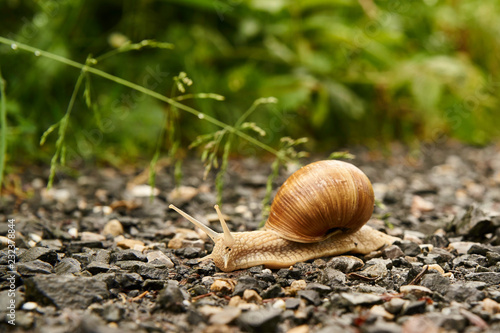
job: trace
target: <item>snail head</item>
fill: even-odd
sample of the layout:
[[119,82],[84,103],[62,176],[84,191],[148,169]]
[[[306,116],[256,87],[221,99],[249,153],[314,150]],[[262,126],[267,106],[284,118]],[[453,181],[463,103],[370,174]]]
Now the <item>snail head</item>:
[[212,240],[215,244],[213,253],[201,259],[199,261],[210,258],[216,261],[216,266],[220,267],[219,266],[218,260],[223,260],[223,267],[227,269],[229,262],[229,257],[234,244],[235,240],[228,227],[217,204],[214,207],[218,215],[223,231],[223,233],[219,233],[213,230],[175,206],[170,203],[169,207],[177,212],[196,226],[205,232]]

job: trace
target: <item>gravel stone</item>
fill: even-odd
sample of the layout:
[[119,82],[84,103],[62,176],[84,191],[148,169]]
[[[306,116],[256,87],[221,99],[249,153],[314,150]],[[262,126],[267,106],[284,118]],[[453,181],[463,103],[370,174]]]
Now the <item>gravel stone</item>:
[[320,305],[321,303],[321,299],[319,293],[315,290],[299,290],[297,293],[297,294],[300,298],[304,299],[310,303],[316,306]]
[[209,322],[211,324],[225,325],[229,324],[239,317],[241,313],[241,309],[240,308],[232,307],[226,307],[228,308],[224,308],[221,312],[216,313],[210,317]]
[[489,250],[490,252],[490,247],[486,245],[478,243],[473,243],[467,252],[467,254],[476,254],[484,256]]
[[322,284],[314,282],[307,284],[306,289],[307,290],[313,290],[317,291],[320,295],[323,295],[328,293],[331,292],[332,288],[323,284]]
[[85,309],[92,303],[101,301],[109,296],[108,288],[105,283],[94,278],[82,277],[76,277],[68,275],[58,276],[59,275],[42,276],[38,275],[25,280],[26,292],[26,300],[35,302],[46,305],[54,305],[59,309],[65,308],[76,309]]
[[258,281],[254,277],[248,276],[243,276],[239,278],[234,290],[233,295],[234,296],[239,295],[237,296],[242,296],[245,290],[250,289],[257,291],[260,295],[261,291],[262,291]]
[[162,280],[167,280],[169,277],[169,270],[167,269],[152,267],[144,266],[140,266],[136,271],[139,275],[145,279]]
[[298,298],[287,298],[285,302],[286,309],[295,310],[300,306],[300,299]]
[[406,256],[415,257],[421,254],[422,252],[418,244],[410,241],[404,240],[400,241],[397,241],[393,244],[398,246],[403,252]]
[[320,271],[318,277],[317,281],[322,284],[324,284],[331,287],[338,285],[344,285],[346,282],[346,275],[342,272],[338,270],[333,268],[328,267],[325,269]]
[[425,243],[432,244],[434,247],[434,249],[441,248],[446,248],[450,243],[448,239],[445,236],[441,235],[434,234],[430,236],[425,238],[424,241]]
[[54,268],[55,273],[59,275],[70,274],[77,273],[81,271],[81,265],[79,261],[73,258],[63,258]]
[[86,266],[86,270],[92,274],[92,275],[96,275],[96,274],[108,272],[110,269],[110,265],[106,263],[95,261]]
[[401,331],[401,327],[395,323],[391,323],[382,321],[378,321],[373,325],[364,325],[363,328],[363,332],[366,333],[400,333]]
[[83,265],[88,265],[92,260],[93,259],[93,255],[89,253],[76,253],[72,255],[72,259],[73,258],[77,260]]
[[451,301],[472,303],[470,302],[480,301],[486,297],[485,293],[479,290],[464,283],[456,283],[449,286],[448,290],[445,295],[446,298]]
[[183,312],[187,309],[183,301],[187,299],[178,284],[168,280],[166,287],[161,290],[158,296],[157,301],[157,309],[159,309],[174,312]]
[[282,288],[279,284],[275,284],[263,291],[261,295],[263,299],[267,299],[280,297],[284,296],[284,291],[283,293]]
[[403,306],[402,313],[402,315],[413,315],[418,314],[425,313],[427,302],[426,300],[422,300],[420,301],[414,301],[407,303]]
[[193,258],[197,258],[201,256],[204,251],[203,249],[192,247],[185,247],[187,248],[183,248],[177,249],[175,250],[175,254],[178,256],[190,259]]
[[496,265],[499,261],[500,263],[500,254],[496,252],[490,251],[489,250],[486,254],[486,257],[488,261],[488,265],[491,266]]
[[116,275],[115,273],[115,278],[118,285],[122,288],[127,290],[140,288],[139,287],[143,284],[143,279],[139,274],[135,273],[117,273]]
[[271,309],[262,309],[251,311],[245,312],[240,315],[237,321],[240,328],[252,332],[274,332],[279,321],[280,317],[281,311],[277,309],[269,308]]
[[385,302],[384,304],[384,308],[390,313],[393,314],[397,314],[402,310],[404,305],[410,301],[406,300],[405,300],[401,298],[392,298],[389,302]]
[[38,259],[29,262],[21,263],[17,264],[17,272],[23,276],[33,276],[37,274],[49,274],[53,273],[53,266],[48,263],[44,261]]
[[19,263],[25,263],[33,261],[37,259],[48,263],[52,266],[56,264],[58,260],[58,256],[55,250],[43,247],[34,247],[19,255]]
[[500,273],[492,272],[484,272],[482,273],[472,273],[465,275],[465,280],[479,281],[487,283],[489,285],[495,285],[500,283]]
[[87,248],[100,249],[104,248],[104,245],[102,241],[71,241],[67,246],[67,250],[71,253],[77,253],[82,252],[83,248]]
[[388,258],[393,259],[404,256],[404,254],[402,250],[396,245],[393,245],[389,246],[383,250],[384,255]]
[[440,274],[426,274],[422,279],[420,284],[425,287],[426,287],[435,292],[437,292],[445,295],[451,283],[450,279],[446,277],[444,277]]
[[455,256],[446,250],[441,248],[435,248],[437,247],[433,248],[429,254],[434,256],[436,263],[441,265],[454,259],[456,257]]
[[371,294],[357,293],[345,293],[345,292],[340,294],[341,297],[351,305],[355,306],[362,305],[372,305],[377,304],[382,302],[382,298],[378,295]]
[[287,279],[291,279],[296,280],[301,278],[301,274],[302,274],[301,270],[294,268],[292,269],[280,269],[277,273],[278,277],[284,278]]
[[334,269],[346,274],[350,272],[355,271],[359,269],[364,266],[364,265],[363,261],[356,257],[350,256],[336,256],[338,257],[334,257],[327,262],[326,266]]
[[112,253],[110,261],[112,262],[121,261],[125,261],[130,260],[148,262],[147,255],[139,251],[131,249],[125,249]]
[[154,265],[162,265],[166,267],[164,268],[171,268],[175,267],[171,259],[161,251],[153,251],[146,254],[147,262]]
[[468,268],[476,268],[478,265],[483,266],[487,266],[488,264],[487,258],[485,256],[474,254],[465,254],[453,259],[453,266],[455,269],[462,266]]
[[37,243],[37,246],[47,248],[51,250],[58,251],[62,250],[63,244],[59,239],[50,239],[45,240],[45,239]]
[[148,279],[144,281],[143,285],[143,289],[148,290],[160,290],[164,288],[168,281],[169,280],[154,280]]
[[103,319],[104,319],[109,322],[118,322],[122,319],[124,314],[125,314],[125,308],[119,303],[111,303],[113,304],[108,304],[104,306],[102,315]]

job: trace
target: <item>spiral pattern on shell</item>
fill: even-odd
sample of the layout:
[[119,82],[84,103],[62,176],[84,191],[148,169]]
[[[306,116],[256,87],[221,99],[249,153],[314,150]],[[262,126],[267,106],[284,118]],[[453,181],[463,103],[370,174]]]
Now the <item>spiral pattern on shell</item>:
[[266,223],[266,228],[276,231],[284,238],[298,242],[307,243],[324,240],[334,234],[341,232],[353,232],[358,230],[368,221],[372,214],[374,206],[374,195],[371,183],[368,178],[360,169],[349,163],[333,160],[325,160],[312,163],[301,168],[291,175],[279,189],[272,203],[269,217]]

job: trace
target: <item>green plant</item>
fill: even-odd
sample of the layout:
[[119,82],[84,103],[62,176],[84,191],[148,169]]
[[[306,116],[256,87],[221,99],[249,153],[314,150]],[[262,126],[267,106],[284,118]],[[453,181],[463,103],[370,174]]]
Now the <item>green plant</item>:
[[[222,128],[216,132],[200,136],[194,141],[191,147],[195,147],[204,144],[202,156],[202,160],[206,165],[205,177],[213,166],[219,167],[218,158],[219,148],[224,138],[225,140],[220,169],[216,179],[216,185],[218,192],[218,201],[220,201],[223,186],[222,177],[227,168],[230,148],[236,135],[276,155],[278,163],[302,157],[304,153],[295,153],[293,146],[302,143],[304,139],[295,141],[287,138],[281,148],[277,151],[245,133],[245,131],[253,131],[264,137],[265,132],[253,122],[245,122],[245,119],[255,111],[259,105],[269,103],[276,103],[276,99],[271,97],[258,99],[252,105],[238,120],[233,127],[192,108],[178,102],[190,98],[212,98],[218,100],[224,100],[222,96],[215,94],[195,94],[181,95],[174,98],[164,96],[144,87],[109,74],[93,67],[98,64],[98,58],[88,57],[84,65],[42,50],[1,37],[0,43],[13,45],[15,49],[19,49],[36,54],[80,69],[80,73],[78,77],[65,114],[58,122],[50,126],[43,134],[40,140],[40,145],[44,144],[47,138],[54,130],[58,128],[58,135],[55,147],[56,150],[51,160],[51,168],[49,177],[48,188],[52,186],[57,166],[66,164],[66,136],[71,113],[74,107],[75,100],[85,78],[87,83],[84,90],[85,102],[90,109],[94,109],[92,101],[89,73],[97,75],[139,91],[169,104],[170,108],[166,113],[165,122],[161,132],[159,142],[164,137],[165,131],[169,132],[168,139],[170,146],[169,156],[175,158],[175,154],[179,146],[179,139],[175,137],[180,128],[177,121],[179,109],[195,115],[202,120],[210,122]],[[176,89],[185,94],[185,85],[189,86],[193,82],[182,72],[174,78],[174,86],[172,95]],[[154,184],[154,166],[159,158],[161,145],[157,144],[156,150],[150,164],[151,171],[150,182]],[[273,174],[277,173],[277,167],[274,163]],[[137,49],[130,47],[126,50]],[[145,45],[142,41],[139,45]]]

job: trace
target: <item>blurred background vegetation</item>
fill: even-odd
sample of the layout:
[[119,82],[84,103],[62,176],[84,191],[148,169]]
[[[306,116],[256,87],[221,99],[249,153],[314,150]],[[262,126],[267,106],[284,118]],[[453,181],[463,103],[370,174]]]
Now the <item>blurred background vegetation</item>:
[[[187,93],[213,93],[225,96],[225,100],[191,99],[181,102],[228,124],[235,124],[257,98],[275,96],[279,103],[261,106],[247,118],[267,132],[259,141],[276,148],[281,137],[308,137],[307,150],[313,152],[331,152],[344,146],[361,144],[377,150],[396,140],[415,147],[421,142],[440,142],[445,138],[454,138],[466,143],[482,145],[496,141],[500,135],[500,2],[496,0],[353,1],[347,0],[156,0],[94,1],[72,0],[2,0],[0,4],[0,36],[84,63],[89,55],[96,58],[131,42],[138,43],[145,39],[171,43],[173,49],[146,47],[136,51],[120,52],[99,60],[95,67],[170,97],[179,96],[179,74],[184,71],[193,84],[184,84]],[[171,110],[169,105],[97,76],[90,75],[83,84],[92,95],[92,103],[86,103],[82,87],[76,97],[66,136],[69,160],[103,161],[115,164],[126,161],[151,160],[160,136],[164,152],[169,150],[177,139],[179,156],[188,153],[188,145],[198,137],[221,129],[191,114],[180,111],[170,127],[164,123],[165,114]],[[52,133],[42,147],[39,143],[44,131],[64,116],[80,71],[51,59],[0,44],[0,68],[6,83],[7,109],[7,163],[49,162],[58,136]],[[265,152],[243,140],[231,146],[232,155],[253,155]],[[175,139],[168,133],[175,129]]]

